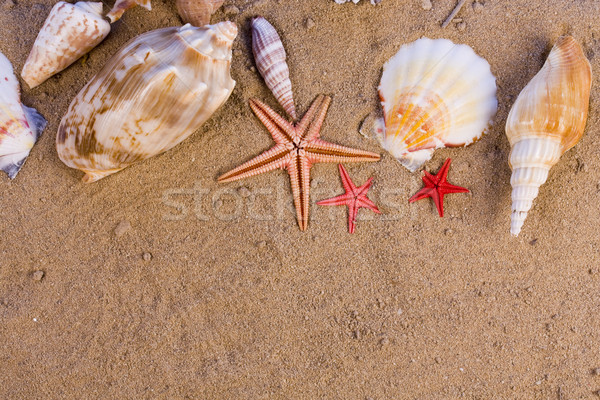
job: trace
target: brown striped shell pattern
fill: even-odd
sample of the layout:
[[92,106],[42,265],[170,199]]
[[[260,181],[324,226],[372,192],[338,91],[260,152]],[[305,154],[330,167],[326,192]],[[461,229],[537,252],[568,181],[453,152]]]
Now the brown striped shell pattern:
[[176,0],[177,9],[183,21],[199,27],[210,23],[210,16],[223,4],[224,0]]

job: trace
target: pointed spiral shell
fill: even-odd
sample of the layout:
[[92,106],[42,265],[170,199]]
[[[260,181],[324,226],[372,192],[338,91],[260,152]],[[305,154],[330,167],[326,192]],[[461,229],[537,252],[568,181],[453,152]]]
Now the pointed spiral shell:
[[23,68],[21,75],[30,88],[34,88],[55,74],[66,68],[101,42],[110,33],[110,24],[102,18],[102,3],[82,2],[70,4],[60,0],[52,9],[36,39],[32,49]]
[[86,173],[84,182],[92,182],[118,171],[138,161],[152,157],[174,147],[193,133],[227,100],[235,85],[230,74],[233,41],[237,34],[237,27],[230,21],[198,28],[188,25],[161,29],[145,33],[133,39],[116,53],[103,68],[78,94],[69,107],[59,126],[56,145],[59,158],[69,167],[79,169]]
[[210,18],[213,13],[222,6],[225,0],[176,0],[177,9],[183,21],[199,27],[210,23]]
[[562,155],[579,141],[583,135],[587,117],[591,84],[591,67],[579,44],[571,36],[564,36],[557,41],[543,67],[520,93],[508,116],[506,126],[506,134],[511,145],[511,150],[509,162],[513,171],[511,176],[512,194],[511,221],[511,234],[517,236],[520,232],[527,214],[539,192],[539,187],[547,180],[549,171]]
[[138,5],[142,6],[148,10],[151,10],[151,4],[150,0],[117,0],[111,10],[106,16],[111,20],[111,24],[119,20],[126,11]]
[[293,120],[297,119],[292,90],[292,85],[289,76],[289,69],[286,60],[286,53],[280,38],[273,26],[264,17],[258,17],[253,19],[252,24],[252,48],[257,67],[265,82],[278,101]]

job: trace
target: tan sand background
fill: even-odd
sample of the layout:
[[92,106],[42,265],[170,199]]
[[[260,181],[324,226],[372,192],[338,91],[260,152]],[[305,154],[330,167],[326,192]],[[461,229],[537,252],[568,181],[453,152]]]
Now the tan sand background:
[[[73,97],[121,45],[141,32],[181,24],[172,0],[152,0],[153,12],[135,8],[114,26],[110,37],[81,61],[34,90],[23,87],[23,103],[37,108],[50,123],[15,181],[0,175],[0,399],[184,398],[211,399],[589,399],[600,389],[600,318],[599,90],[598,79],[594,79],[586,135],[552,170],[518,239],[509,235],[510,191],[509,146],[503,129],[507,114],[518,93],[540,68],[556,38],[569,32],[583,45],[597,77],[600,72],[600,2],[591,0],[487,0],[477,11],[469,0],[458,16],[466,26],[439,27],[456,4],[455,0],[433,0],[433,9],[425,11],[419,1],[384,0],[377,8],[368,3],[337,5],[331,0],[227,1],[229,16],[221,9],[212,20],[233,19],[240,27],[231,71],[237,85],[229,101],[197,133],[176,148],[92,185],[80,183],[81,173],[63,166],[53,148],[58,124]],[[447,195],[445,218],[439,218],[430,200],[409,204],[407,199],[421,187],[420,173],[412,174],[357,130],[363,118],[379,107],[376,90],[384,63],[404,44],[425,36],[468,44],[489,61],[498,83],[499,110],[489,133],[469,148],[438,150],[425,168],[434,172],[451,156],[450,182],[470,188],[473,193]],[[231,184],[216,184],[216,177],[271,146],[273,141],[246,104],[252,95],[279,107],[253,67],[248,20],[257,14],[267,17],[280,33],[288,53],[297,107],[302,114],[320,92],[334,97],[322,134],[326,140],[382,153],[381,162],[345,165],[357,185],[374,176],[370,196],[383,210],[381,217],[362,209],[354,236],[347,233],[346,208],[311,206],[312,217],[307,232],[299,232],[291,204],[287,174],[281,170]],[[54,1],[8,0],[0,5],[0,48],[19,72]],[[336,164],[319,164],[312,169],[312,202],[343,192]]]

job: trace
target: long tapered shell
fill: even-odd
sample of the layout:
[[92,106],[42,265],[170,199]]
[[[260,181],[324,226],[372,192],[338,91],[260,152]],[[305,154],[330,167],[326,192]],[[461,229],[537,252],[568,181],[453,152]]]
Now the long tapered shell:
[[580,46],[571,36],[564,36],[557,41],[543,67],[520,93],[508,116],[506,126],[506,134],[512,147],[509,161],[512,169],[511,184],[513,188],[512,195],[511,234],[518,235],[541,185],[546,181],[550,168],[557,163],[561,155],[576,144],[582,138],[587,118],[591,85],[591,67]]
[[111,20],[111,24],[119,20],[122,16],[124,12],[138,5],[142,6],[148,10],[151,10],[151,4],[150,0],[117,0],[111,10],[106,16]]
[[10,61],[0,52],[0,169],[8,174],[9,178],[13,179],[18,173],[35,143],[41,134],[46,124],[45,120],[35,109],[24,106],[21,102],[19,84]]
[[230,75],[232,44],[237,34],[237,27],[230,21],[198,28],[188,25],[161,29],[145,33],[133,39],[116,53],[103,68],[76,96],[60,124],[57,136],[57,149],[59,157],[67,166],[86,172],[84,182],[92,182],[118,171],[138,161],[146,159],[170,149],[192,134],[227,100],[235,85]]
[[224,0],[176,0],[177,9],[184,23],[189,23],[195,26],[203,26],[210,23],[210,17],[224,2]]
[[265,82],[278,101],[293,120],[297,119],[292,90],[292,85],[289,76],[289,69],[286,60],[286,53],[280,38],[273,26],[264,17],[258,17],[253,19],[252,24],[252,47],[257,67]]
[[490,123],[497,110],[496,89],[495,79],[486,60],[480,57],[467,45],[456,45],[448,40],[443,39],[433,40],[424,38],[404,46],[385,64],[379,89],[384,115],[384,119],[376,130],[376,136],[383,148],[387,150],[413,173],[432,157],[432,153],[436,148],[465,146],[480,138]]
[[38,35],[21,74],[26,83],[32,88],[36,87],[50,77],[66,68],[101,42],[110,33],[110,24],[102,18],[102,3],[82,2],[71,4],[60,1],[53,7],[42,28]]

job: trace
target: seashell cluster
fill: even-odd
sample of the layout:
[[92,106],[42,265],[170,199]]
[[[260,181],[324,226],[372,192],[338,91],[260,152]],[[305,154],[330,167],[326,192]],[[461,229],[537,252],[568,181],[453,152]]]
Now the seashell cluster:
[[424,38],[402,47],[384,66],[379,90],[384,116],[379,122],[375,134],[383,148],[392,154],[403,165],[413,173],[431,158],[435,149],[446,147],[459,147],[468,145],[481,137],[497,110],[496,89],[495,78],[492,74],[488,62],[479,56],[467,45],[457,45],[446,39],[435,40]]
[[84,182],[92,182],[114,173],[138,161],[146,159],[172,148],[196,131],[229,97],[235,85],[230,74],[233,41],[237,35],[237,26],[231,22],[223,22],[199,28],[188,25],[161,29],[145,33],[133,39],[116,53],[96,76],[83,88],[70,105],[60,124],[56,141],[59,158],[68,166],[85,172]]
[[0,170],[7,173],[10,179],[15,178],[46,125],[45,119],[34,109],[23,105],[20,99],[20,89],[11,62],[0,52]]
[[120,19],[124,12],[138,5],[142,6],[148,10],[151,10],[151,4],[150,0],[117,0],[111,10],[107,15],[107,16],[111,21],[112,24]]
[[252,49],[257,67],[265,82],[283,108],[293,120],[297,119],[290,78],[289,69],[286,60],[286,53],[280,38],[275,29],[264,17],[257,17],[252,20]]
[[50,77],[66,68],[101,42],[110,33],[110,24],[102,18],[102,2],[79,2],[73,5],[60,0],[52,9],[36,39],[32,49],[23,68],[21,75],[30,88],[38,86]]
[[222,6],[225,0],[176,0],[177,9],[183,21],[199,27],[210,23],[210,18],[213,13]]
[[521,92],[510,111],[506,122],[506,134],[511,146],[511,151],[509,160],[512,170],[511,182],[512,188],[511,234],[517,236],[520,232],[528,212],[538,194],[539,188],[547,179],[550,168],[557,163],[560,157],[580,140],[583,134],[587,118],[591,85],[591,67],[580,46],[572,36],[564,36],[559,39],[551,51],[543,67]]

